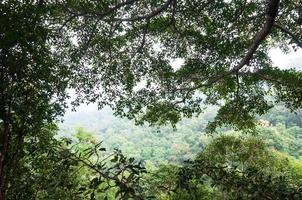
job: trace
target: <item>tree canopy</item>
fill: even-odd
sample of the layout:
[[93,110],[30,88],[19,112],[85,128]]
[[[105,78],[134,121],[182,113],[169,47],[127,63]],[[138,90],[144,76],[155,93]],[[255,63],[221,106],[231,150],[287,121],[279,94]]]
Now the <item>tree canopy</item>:
[[[294,49],[301,47],[301,29],[301,2],[279,1],[183,1],[169,0],[167,1],[125,1],[118,4],[92,3],[88,1],[81,1],[71,5],[68,12],[69,19],[64,25],[65,34],[69,34],[72,26],[73,37],[77,37],[76,53],[78,60],[82,65],[75,78],[77,81],[75,87],[79,95],[78,101],[98,102],[100,106],[109,105],[115,109],[116,114],[136,119],[138,123],[146,121],[152,124],[161,124],[168,121],[175,123],[184,116],[189,118],[193,114],[202,112],[203,108],[201,103],[219,105],[221,108],[214,122],[208,127],[212,129],[225,123],[241,129],[252,127],[254,123],[254,115],[263,114],[276,102],[283,101],[292,109],[301,107],[301,72],[292,69],[282,70],[277,66],[273,66],[267,51],[274,46],[287,50],[292,43]],[[170,61],[178,58],[183,59],[183,65],[177,69],[173,68]],[[274,95],[273,101],[265,98],[268,94]]]

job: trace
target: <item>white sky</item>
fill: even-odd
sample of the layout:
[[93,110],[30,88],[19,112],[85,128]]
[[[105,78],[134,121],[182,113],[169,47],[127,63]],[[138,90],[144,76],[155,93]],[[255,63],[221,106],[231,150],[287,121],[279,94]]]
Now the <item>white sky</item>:
[[[276,48],[269,51],[269,55],[272,59],[274,67],[275,66],[277,66],[283,69],[290,68],[294,68],[302,71],[302,49],[300,49],[295,52],[293,51],[287,54],[283,53],[281,50]],[[169,63],[173,66],[174,70],[175,70],[179,69],[184,62],[184,60],[180,58],[178,58],[173,60]]]
[[285,54],[279,49],[272,49],[271,51],[270,49],[269,55],[271,56],[274,65],[279,67],[283,69],[290,68],[295,68],[302,71],[302,49],[300,49],[295,52],[290,52],[289,54]]

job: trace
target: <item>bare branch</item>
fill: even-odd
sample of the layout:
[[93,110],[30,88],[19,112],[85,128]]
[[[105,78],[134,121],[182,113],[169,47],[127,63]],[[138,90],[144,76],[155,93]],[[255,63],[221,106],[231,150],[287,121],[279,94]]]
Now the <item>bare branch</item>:
[[94,17],[106,22],[112,22],[116,21],[121,22],[132,22],[137,21],[148,20],[156,16],[167,9],[175,0],[168,0],[162,5],[158,7],[149,13],[145,15],[133,16],[135,17],[129,18],[117,18],[111,17],[113,18],[106,18],[111,15],[119,9],[120,9],[125,6],[133,4],[138,0],[126,0],[126,1],[119,4],[102,13],[100,12],[88,12],[86,11],[82,12],[70,10],[69,8],[66,8],[67,12],[71,13],[71,15],[63,24],[59,29],[60,30],[61,30],[69,23],[73,20],[78,17],[84,16],[89,18],[93,18]]
[[146,42],[146,36],[148,31],[149,23],[151,21],[148,20],[144,28],[143,35],[141,43],[136,52],[139,53],[141,53],[142,52]]
[[273,82],[280,84],[283,84],[281,80],[276,79],[268,75],[266,75],[262,73],[261,74],[261,70],[254,72],[239,72],[238,75],[243,76],[257,76],[263,80]]

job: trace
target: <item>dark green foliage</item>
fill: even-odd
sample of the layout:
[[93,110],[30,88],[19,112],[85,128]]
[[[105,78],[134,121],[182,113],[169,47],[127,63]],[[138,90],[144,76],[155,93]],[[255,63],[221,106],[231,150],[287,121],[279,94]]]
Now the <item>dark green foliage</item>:
[[41,129],[40,135],[38,136],[27,137],[24,142],[20,158],[14,162],[13,168],[10,174],[7,174],[8,178],[8,185],[9,185],[6,199],[15,200],[44,199],[46,200],[53,199],[78,199],[76,194],[80,179],[75,172],[76,163],[66,158],[66,155],[69,154],[69,149],[61,148],[64,144],[52,138],[56,132],[56,126],[49,126]]
[[105,148],[101,147],[101,143],[99,143],[81,151],[74,146],[76,152],[71,154],[68,159],[75,161],[79,164],[77,171],[82,173],[81,176],[87,177],[82,182],[78,194],[84,199],[94,199],[103,197],[104,198],[108,198],[107,193],[110,197],[110,192],[115,191],[114,195],[115,199],[136,199],[138,200],[143,199],[142,193],[142,189],[140,185],[141,174],[146,172],[146,170],[142,163],[137,161],[133,158],[126,158],[119,150],[115,149],[113,153],[107,153]]
[[[14,28],[26,26],[30,30],[34,30],[35,37],[48,53],[49,59],[44,59],[43,54],[34,59],[35,62],[53,60],[52,66],[43,63],[43,72],[52,84],[57,79],[59,94],[66,94],[64,88],[68,86],[75,89],[78,97],[72,104],[77,105],[84,101],[97,102],[100,108],[109,105],[114,109],[115,114],[133,119],[138,123],[163,124],[167,122],[174,124],[184,117],[190,117],[203,111],[202,103],[222,106],[216,120],[210,125],[210,131],[223,124],[229,124],[239,129],[254,128],[254,116],[263,114],[272,106],[272,102],[267,101],[266,96],[272,95],[292,109],[301,108],[301,73],[296,70],[282,70],[272,65],[267,51],[273,47],[285,48],[289,38],[300,38],[299,25],[301,0],[295,2],[272,0],[266,2],[232,1],[188,1],[178,0],[156,1],[152,0],[140,1],[92,1],[88,0],[59,2],[55,1],[21,2],[11,0],[3,3],[3,14],[8,15],[7,9],[15,18],[3,19],[4,31],[10,23]],[[183,58],[184,64],[177,69],[170,65],[170,61],[176,58]],[[25,36],[23,46],[32,39]],[[33,50],[41,52],[40,46],[33,46]],[[22,30],[21,34],[28,36],[29,30]],[[19,15],[25,19],[20,22],[16,19]],[[10,38],[3,38],[8,42],[16,43]],[[298,40],[293,39],[297,46],[301,46]],[[269,23],[267,18],[271,17],[274,21]],[[35,77],[43,81],[46,77]],[[33,19],[37,19],[37,23],[31,23]],[[18,8],[11,10],[9,6]],[[25,10],[31,8],[31,13]],[[53,97],[58,94],[48,94]]]
[[194,161],[189,161],[180,173],[179,187],[193,193],[196,189],[193,183],[208,184],[218,188],[220,192],[225,193],[228,199],[302,199],[302,186],[299,180],[302,174],[296,174],[292,170],[286,159],[277,156],[267,148],[263,142],[256,138],[250,138],[242,139],[231,136],[223,136],[216,139],[200,153]]
[[116,149],[111,153],[107,152],[105,148],[101,146],[102,142],[94,145],[95,141],[90,140],[91,135],[79,137],[79,143],[74,144],[70,139],[66,139],[59,141],[52,138],[56,131],[55,126],[51,126],[43,128],[41,133],[43,136],[38,139],[34,137],[25,142],[21,159],[16,162],[11,174],[8,174],[9,178],[7,194],[6,198],[10,200],[20,200],[37,199],[41,200],[64,199],[98,199],[108,197],[116,199],[143,199],[142,187],[140,185],[142,173],[146,173],[146,170],[142,163],[133,158],[124,156],[120,151]]

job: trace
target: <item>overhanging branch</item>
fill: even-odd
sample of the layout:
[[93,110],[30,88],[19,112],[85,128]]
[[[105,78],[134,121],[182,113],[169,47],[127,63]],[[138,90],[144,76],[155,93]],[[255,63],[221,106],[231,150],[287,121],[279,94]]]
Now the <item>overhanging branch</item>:
[[193,91],[199,89],[203,87],[209,87],[228,76],[239,72],[239,70],[249,63],[257,49],[270,33],[275,23],[278,13],[280,0],[269,0],[267,7],[266,14],[266,20],[262,28],[256,35],[244,58],[242,58],[238,64],[230,70],[220,75],[209,78],[207,82],[204,82],[193,87],[189,87],[176,89],[176,91],[178,90],[182,90],[187,89],[185,90]]
[[266,21],[264,25],[261,30],[257,33],[255,38],[253,42],[245,56],[239,63],[239,64],[229,71],[227,75],[231,74],[239,70],[249,63],[250,60],[252,59],[253,55],[256,51],[260,45],[270,33],[275,22],[278,12],[280,0],[270,0],[268,3],[266,17]]
[[156,16],[167,9],[175,0],[167,0],[164,4],[158,7],[148,14],[145,15],[141,15],[130,18],[115,18],[111,20],[118,21],[133,22],[135,21],[148,20]]
[[[85,12],[77,11],[73,11],[69,9],[68,8],[68,12],[72,14],[70,18],[73,19],[82,16],[92,18],[97,18],[100,20],[108,22],[116,21],[125,22],[132,22],[137,21],[148,20],[156,16],[167,9],[175,0],[166,0],[165,3],[156,8],[149,13],[145,15],[138,15],[133,17],[127,18],[128,17],[122,18],[124,17],[119,18],[115,17],[109,18],[107,17],[109,16],[120,9],[126,6],[133,5],[138,0],[127,0],[126,2],[120,3],[104,12],[90,11],[83,11]],[[66,21],[69,22],[70,19]]]
[[266,17],[266,21],[261,30],[257,33],[253,42],[249,48],[246,54],[237,65],[227,72],[220,75],[212,78],[206,83],[199,86],[198,88],[206,86],[211,86],[211,85],[229,75],[236,73],[246,65],[249,63],[253,56],[256,51],[260,45],[270,33],[275,22],[278,12],[280,0],[269,0],[267,8]]
[[289,30],[280,24],[279,23],[275,23],[274,26],[279,29],[283,32],[290,36],[297,45],[301,48],[302,48],[302,41],[300,41],[298,37],[293,33]]

